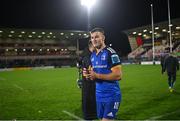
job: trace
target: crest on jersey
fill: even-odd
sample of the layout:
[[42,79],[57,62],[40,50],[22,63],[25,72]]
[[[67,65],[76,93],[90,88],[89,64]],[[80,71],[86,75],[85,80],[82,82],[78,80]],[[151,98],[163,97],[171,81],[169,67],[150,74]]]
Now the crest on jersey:
[[101,56],[101,60],[106,60],[106,54],[104,54]]
[[111,56],[112,64],[115,64],[120,62],[119,56],[116,54],[112,55]]
[[98,63],[98,61],[96,61],[96,66]]

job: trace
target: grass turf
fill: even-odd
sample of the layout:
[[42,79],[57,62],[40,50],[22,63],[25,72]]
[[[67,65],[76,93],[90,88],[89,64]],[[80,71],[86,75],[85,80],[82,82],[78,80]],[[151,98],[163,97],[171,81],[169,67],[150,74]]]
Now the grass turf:
[[[67,111],[79,117],[82,117],[81,104],[81,90],[77,88],[76,84],[77,72],[77,68],[62,68],[58,69],[38,70],[22,70],[6,72],[0,72],[0,119],[7,120],[17,119],[21,120],[25,119],[32,120],[72,120],[76,118],[74,118],[64,113],[63,111]],[[176,92],[170,93],[168,89],[167,78],[167,74],[161,75],[161,69],[159,65],[154,66],[152,65],[143,66],[139,65],[128,65],[123,67],[123,78],[120,82],[122,94],[122,100],[119,112],[118,113],[117,119],[125,120],[136,119],[134,120],[158,119],[180,119],[180,81],[180,72],[177,73],[177,81],[175,86]]]

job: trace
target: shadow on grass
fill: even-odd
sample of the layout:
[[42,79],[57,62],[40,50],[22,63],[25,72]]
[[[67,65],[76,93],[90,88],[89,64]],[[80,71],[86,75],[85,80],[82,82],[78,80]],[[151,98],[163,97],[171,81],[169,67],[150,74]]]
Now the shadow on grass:
[[174,90],[173,94],[178,95],[180,95],[180,92],[175,90]]

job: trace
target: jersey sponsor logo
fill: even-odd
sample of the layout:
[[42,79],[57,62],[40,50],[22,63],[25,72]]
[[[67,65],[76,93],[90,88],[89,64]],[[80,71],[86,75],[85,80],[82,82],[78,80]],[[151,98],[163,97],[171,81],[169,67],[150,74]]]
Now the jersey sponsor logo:
[[108,115],[106,116],[113,117],[113,113],[111,112],[107,114]]
[[107,65],[96,65],[94,66],[92,67],[94,68],[107,68]]
[[116,54],[112,55],[111,56],[112,64],[115,64],[120,62],[119,56]]

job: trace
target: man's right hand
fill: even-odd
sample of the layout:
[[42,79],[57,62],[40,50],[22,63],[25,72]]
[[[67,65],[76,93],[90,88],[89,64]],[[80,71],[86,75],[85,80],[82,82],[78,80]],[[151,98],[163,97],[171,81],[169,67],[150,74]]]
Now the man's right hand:
[[83,68],[82,73],[83,71],[83,75],[87,80],[88,78],[88,70],[85,68]]

